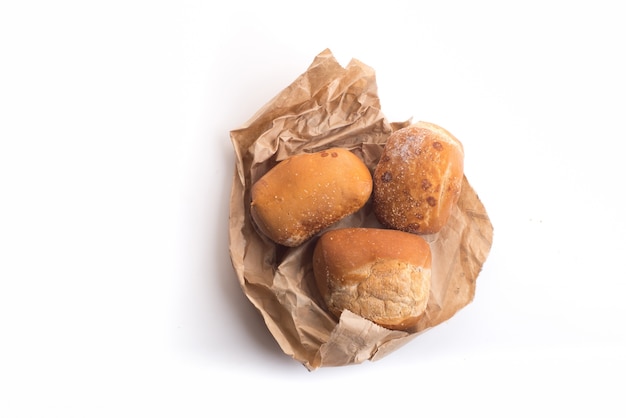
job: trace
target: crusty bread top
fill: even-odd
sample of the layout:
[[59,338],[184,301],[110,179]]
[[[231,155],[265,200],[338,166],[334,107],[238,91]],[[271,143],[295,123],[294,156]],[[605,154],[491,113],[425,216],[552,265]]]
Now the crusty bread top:
[[439,231],[446,223],[453,205],[458,201],[463,177],[464,163],[464,153],[462,143],[446,130],[434,124],[426,122],[419,122],[395,132],[389,136],[382,155],[374,173],[373,209],[378,219],[385,226],[404,231],[420,234],[431,234]]
[[325,274],[347,283],[352,280],[360,280],[357,275],[351,274],[359,271],[363,266],[371,264],[381,260],[398,260],[426,268],[431,268],[431,260],[430,247],[424,239],[416,235],[394,230],[373,228],[344,228],[326,232],[318,241],[316,250],[321,253],[317,256],[323,258],[327,270]]

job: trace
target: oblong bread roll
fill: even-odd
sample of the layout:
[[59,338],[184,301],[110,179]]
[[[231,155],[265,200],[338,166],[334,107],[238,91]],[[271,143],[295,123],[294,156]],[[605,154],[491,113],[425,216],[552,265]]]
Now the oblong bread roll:
[[319,232],[343,218],[359,210],[369,199],[373,186],[371,173],[366,165],[354,154],[347,149],[332,148],[320,152],[296,155],[280,162],[257,181],[251,188],[251,215],[261,232],[278,244],[290,247],[298,246]]
[[382,224],[387,227],[418,234],[432,234],[440,231],[447,222],[453,207],[457,202],[460,195],[464,168],[464,151],[461,142],[446,130],[432,123],[419,122],[396,131],[389,136],[384,148],[381,158],[374,171],[373,207],[375,215]]

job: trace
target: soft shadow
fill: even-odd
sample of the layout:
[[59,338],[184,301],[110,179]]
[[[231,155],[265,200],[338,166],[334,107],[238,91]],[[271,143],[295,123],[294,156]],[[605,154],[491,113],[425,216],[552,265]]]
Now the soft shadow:
[[[232,148],[220,146],[223,160],[229,162],[225,165],[230,168],[220,180],[221,190],[220,189],[219,209],[216,214],[218,218],[209,224],[218,225],[220,229],[216,237],[218,241],[224,243],[223,250],[215,255],[216,259],[214,264],[217,268],[220,289],[230,310],[227,314],[236,319],[236,325],[241,327],[241,331],[250,338],[251,350],[262,350],[268,357],[274,365],[278,364],[291,365],[297,362],[282,352],[281,348],[269,331],[260,313],[246,297],[240,285],[232,264],[228,250],[229,236],[230,193],[233,179],[235,162]],[[228,258],[228,263],[223,261]]]

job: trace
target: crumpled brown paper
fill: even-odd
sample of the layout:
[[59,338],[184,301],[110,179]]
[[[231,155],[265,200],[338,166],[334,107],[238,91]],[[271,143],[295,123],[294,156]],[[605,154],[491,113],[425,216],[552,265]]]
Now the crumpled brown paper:
[[[324,310],[313,279],[311,258],[316,238],[296,248],[287,248],[274,244],[256,230],[249,211],[251,185],[279,161],[298,153],[313,152],[333,146],[346,148],[360,156],[373,173],[389,133],[410,123],[389,123],[381,111],[374,71],[354,58],[344,69],[327,49],[317,56],[306,71],[257,112],[246,124],[230,133],[236,156],[236,168],[231,191],[229,230],[231,260],[243,292],[261,314],[269,330],[283,351],[311,370],[323,367],[357,364],[367,360],[377,360],[394,351],[424,331],[448,319],[473,300],[476,279],[491,247],[493,230],[485,209],[465,177],[460,198],[446,227],[436,235],[424,237],[430,242],[433,256],[432,287],[427,309],[418,325],[410,331],[390,331],[347,311],[337,320]],[[331,227],[363,226],[380,227],[368,203],[364,208]]]

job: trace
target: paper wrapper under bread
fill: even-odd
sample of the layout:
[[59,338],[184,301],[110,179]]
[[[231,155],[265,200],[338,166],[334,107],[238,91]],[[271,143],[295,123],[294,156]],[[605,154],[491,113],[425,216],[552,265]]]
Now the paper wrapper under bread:
[[[307,70],[257,112],[246,124],[230,133],[236,157],[236,168],[231,191],[229,227],[229,246],[232,263],[243,292],[261,314],[269,330],[283,351],[311,370],[323,367],[357,364],[367,360],[377,360],[394,351],[422,332],[450,318],[473,299],[477,277],[491,248],[493,229],[484,207],[465,177],[460,198],[446,227],[437,235],[428,237],[433,254],[432,287],[427,309],[416,328],[405,332],[388,330],[347,311],[338,320],[325,311],[314,281],[312,269],[312,255],[316,237],[296,248],[286,248],[273,243],[256,230],[249,211],[251,185],[279,161],[296,154],[317,151],[331,147],[344,147],[358,155],[373,173],[389,133],[410,123],[389,123],[381,111],[374,71],[354,58],[344,69],[327,49],[317,56]],[[361,226],[380,227],[369,204],[330,228]]]

